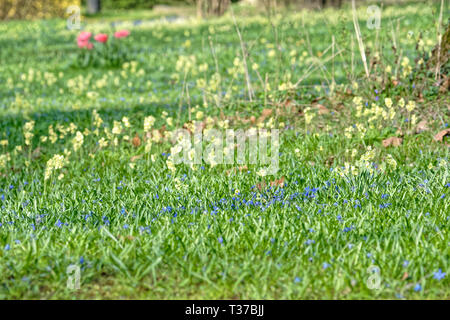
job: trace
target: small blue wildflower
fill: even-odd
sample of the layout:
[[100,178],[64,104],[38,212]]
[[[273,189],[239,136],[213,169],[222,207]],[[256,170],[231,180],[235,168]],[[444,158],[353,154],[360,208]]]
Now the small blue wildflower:
[[299,277],[295,277],[294,282],[294,283],[298,283],[301,282],[302,279]]
[[128,229],[129,227],[129,225],[128,224],[124,224],[123,227],[124,229]]
[[420,284],[416,284],[414,287],[414,291],[416,291],[417,292],[422,290],[422,288]]
[[329,264],[325,262],[326,263],[323,263],[322,267],[324,270],[328,268],[329,266],[330,268],[330,264]]
[[8,244],[6,244],[4,248],[5,252],[6,251],[10,250],[10,245]]
[[223,242],[223,238],[222,237],[218,237],[218,241],[221,245]]
[[439,269],[438,271],[434,273],[433,278],[437,280],[443,280],[441,279],[445,278],[446,275],[447,274],[441,271],[443,270]]

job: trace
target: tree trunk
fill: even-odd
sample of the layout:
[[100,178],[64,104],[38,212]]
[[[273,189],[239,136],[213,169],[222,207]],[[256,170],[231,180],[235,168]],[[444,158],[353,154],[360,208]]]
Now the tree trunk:
[[87,13],[90,14],[96,14],[96,13],[100,12],[101,8],[100,0],[87,0]]

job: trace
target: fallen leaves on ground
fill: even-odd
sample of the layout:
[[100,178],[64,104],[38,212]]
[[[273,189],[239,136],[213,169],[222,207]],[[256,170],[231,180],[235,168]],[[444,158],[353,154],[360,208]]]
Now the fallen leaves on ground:
[[423,120],[419,122],[416,127],[416,133],[421,133],[419,132],[427,131],[429,129],[428,126],[427,120]]
[[141,145],[141,140],[137,134],[136,134],[134,138],[133,137],[132,142],[133,146],[137,148],[138,147]]
[[383,140],[382,142],[383,146],[387,148],[387,147],[392,146],[397,147],[401,145],[403,140],[402,138],[396,137],[390,137],[388,138]]
[[442,142],[444,141],[444,137],[448,135],[450,135],[450,128],[443,130],[438,133],[434,136],[434,140],[438,142]]

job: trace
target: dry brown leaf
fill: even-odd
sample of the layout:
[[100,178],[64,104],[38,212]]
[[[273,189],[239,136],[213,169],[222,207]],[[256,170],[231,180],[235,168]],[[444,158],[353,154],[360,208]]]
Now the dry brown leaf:
[[271,109],[266,108],[265,110],[264,108],[261,114],[261,116],[266,117],[270,116],[272,114],[273,110]]
[[434,140],[438,142],[443,142],[445,136],[450,135],[450,128],[446,129],[438,133],[434,136]]
[[239,169],[240,173],[241,172],[244,170],[248,170],[248,168],[245,164],[244,166],[240,166]]
[[318,112],[319,115],[331,113],[330,112],[326,107],[321,104],[317,104],[316,106],[315,104],[315,109],[316,107],[319,111]]
[[278,186],[282,187],[284,186],[284,182],[285,178],[283,175],[280,179],[272,181],[270,183],[271,186]]
[[384,147],[387,147],[392,146],[397,147],[401,145],[403,140],[402,138],[394,137],[390,137],[388,138],[383,140],[382,143]]
[[136,155],[130,158],[130,162],[134,162],[142,157],[142,155]]
[[[263,110],[260,117],[259,117],[257,122],[260,123],[264,121],[268,117],[272,114],[273,110],[271,109],[265,108],[267,109],[263,109]],[[253,121],[252,122],[253,124]]]
[[138,147],[141,145],[141,140],[137,134],[136,134],[134,138],[133,137],[132,142],[133,146],[137,148]]
[[421,121],[417,124],[416,129],[416,133],[421,133],[419,132],[427,131],[429,129],[428,126],[427,119],[426,121],[425,119]]
[[402,279],[403,281],[409,278],[409,274],[406,272],[405,271],[402,277]]
[[256,184],[256,187],[259,189],[257,190],[261,190],[266,187],[266,183],[263,181],[262,183]]

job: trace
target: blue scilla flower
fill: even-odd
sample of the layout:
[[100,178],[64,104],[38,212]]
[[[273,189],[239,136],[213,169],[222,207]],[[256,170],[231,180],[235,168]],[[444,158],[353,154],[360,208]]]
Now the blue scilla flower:
[[438,271],[433,274],[433,278],[437,280],[443,280],[441,279],[445,278],[446,274],[444,271],[443,273],[441,269],[438,270]]
[[10,250],[10,245],[8,244],[6,244],[4,248],[5,252],[6,251]]
[[414,291],[416,291],[417,292],[422,290],[422,286],[420,284],[416,284],[414,287]]
[[298,283],[301,282],[302,279],[299,277],[295,277],[294,282],[294,283]]

